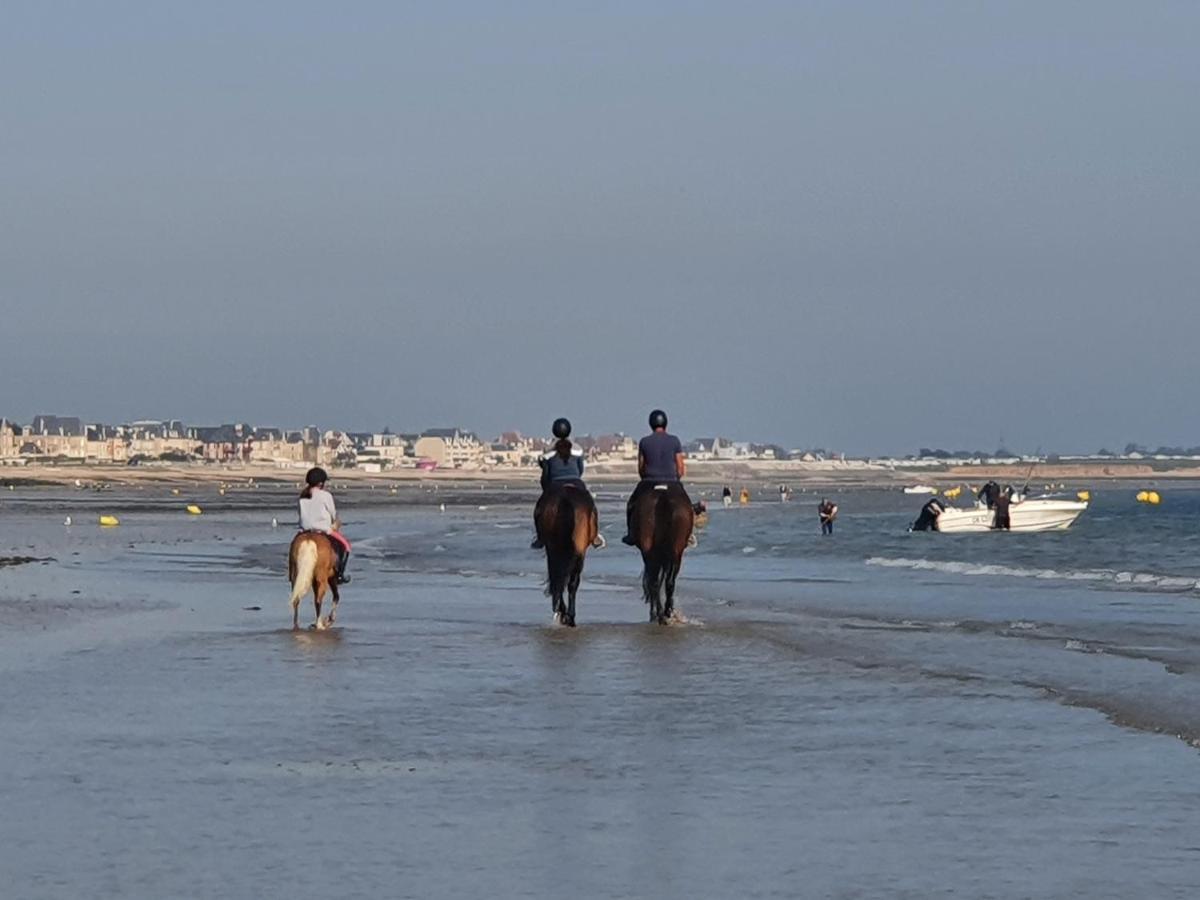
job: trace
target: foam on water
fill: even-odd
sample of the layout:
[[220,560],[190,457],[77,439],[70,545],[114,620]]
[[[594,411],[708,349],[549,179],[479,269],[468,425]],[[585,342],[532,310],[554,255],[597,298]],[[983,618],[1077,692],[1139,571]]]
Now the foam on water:
[[968,576],[987,576],[1104,583],[1135,586],[1140,589],[1147,589],[1182,592],[1196,589],[1200,583],[1194,578],[1185,576],[1100,569],[1064,569],[1024,567],[992,563],[898,557],[871,557],[865,560],[866,566],[931,571]]

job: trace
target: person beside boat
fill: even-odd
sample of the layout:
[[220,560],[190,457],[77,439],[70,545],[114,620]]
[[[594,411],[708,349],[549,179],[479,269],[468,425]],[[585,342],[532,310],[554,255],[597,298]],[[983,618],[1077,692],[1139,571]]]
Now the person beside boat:
[[1007,486],[998,492],[995,498],[994,506],[995,516],[992,528],[999,530],[1011,530],[1010,507],[1013,495],[1013,490],[1012,486]]
[[923,506],[918,517],[909,527],[909,531],[938,531],[938,519],[947,507],[939,498],[933,497]]
[[819,521],[821,526],[822,535],[833,535],[834,524],[838,511],[838,506],[827,498],[824,498],[819,505],[818,510]]
[[983,485],[977,493],[977,499],[985,503],[987,509],[994,509],[996,504],[996,500],[1002,492],[1000,485],[995,480],[990,480]]

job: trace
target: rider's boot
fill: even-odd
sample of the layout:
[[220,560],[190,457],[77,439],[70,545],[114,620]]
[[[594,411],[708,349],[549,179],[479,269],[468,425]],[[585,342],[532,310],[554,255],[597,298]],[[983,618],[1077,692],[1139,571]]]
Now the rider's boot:
[[338,568],[336,576],[338,585],[347,584],[351,582],[351,577],[345,574],[345,571],[350,553],[344,553],[339,560]]

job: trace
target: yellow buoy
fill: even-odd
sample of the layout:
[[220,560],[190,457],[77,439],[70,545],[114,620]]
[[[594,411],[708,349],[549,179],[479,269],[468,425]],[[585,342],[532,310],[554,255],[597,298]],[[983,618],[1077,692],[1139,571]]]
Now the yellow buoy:
[[1137,493],[1135,499],[1139,502],[1145,503],[1148,502],[1149,496],[1149,492],[1144,490]]
[[1157,505],[1161,502],[1161,498],[1157,491],[1150,491],[1147,496],[1147,502],[1152,505]]
[[186,507],[187,512],[192,515],[200,515],[202,512],[201,508],[197,505],[192,504]]
[[120,525],[119,520],[116,516],[108,515],[101,515],[99,518],[99,525],[108,527]]
[[1077,498],[1081,501],[1088,502],[1091,498],[1090,491],[1086,490],[1081,490],[1077,492]]

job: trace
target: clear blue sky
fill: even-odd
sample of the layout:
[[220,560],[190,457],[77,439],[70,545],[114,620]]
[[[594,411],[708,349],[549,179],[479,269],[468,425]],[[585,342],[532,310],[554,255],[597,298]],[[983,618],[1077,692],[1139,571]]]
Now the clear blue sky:
[[460,423],[488,433],[515,426],[538,434],[563,413],[582,431],[640,431],[651,406],[666,407],[677,430],[873,452],[940,445],[1091,450],[1132,441],[1199,444],[1200,306],[1200,3],[964,3],[937,3],[202,3],[7,3],[0,38],[0,323],[0,412],[24,421],[41,411],[111,420],[145,417],[404,428]]

